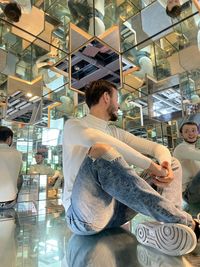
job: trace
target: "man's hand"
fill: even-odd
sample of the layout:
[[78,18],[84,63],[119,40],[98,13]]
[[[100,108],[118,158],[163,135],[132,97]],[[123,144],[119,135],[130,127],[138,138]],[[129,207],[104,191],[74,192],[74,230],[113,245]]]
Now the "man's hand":
[[168,162],[164,161],[161,165],[159,165],[155,163],[154,162],[150,165],[149,170],[152,174],[153,179],[153,183],[157,186],[161,188],[167,187],[173,180],[174,178],[173,170],[172,172],[171,166]]

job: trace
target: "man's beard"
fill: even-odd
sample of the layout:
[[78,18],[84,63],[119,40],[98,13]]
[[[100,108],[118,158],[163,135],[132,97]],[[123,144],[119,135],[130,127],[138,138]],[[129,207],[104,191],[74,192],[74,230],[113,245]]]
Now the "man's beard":
[[189,141],[185,139],[184,140],[185,142],[191,144],[195,144],[197,142],[198,136],[195,141]]
[[110,119],[108,120],[113,121],[117,121],[118,117],[118,115],[114,113],[114,107],[110,106],[111,107],[108,107],[107,111],[109,115]]

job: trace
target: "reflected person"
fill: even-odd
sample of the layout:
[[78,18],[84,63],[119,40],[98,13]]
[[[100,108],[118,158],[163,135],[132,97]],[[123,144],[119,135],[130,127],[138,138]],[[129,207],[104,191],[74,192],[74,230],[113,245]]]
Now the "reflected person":
[[68,0],[68,6],[72,17],[72,21],[79,27],[87,32],[92,35],[94,34],[97,36],[105,32],[105,26],[103,20],[105,11],[104,10],[104,0],[94,0],[96,1],[90,0],[75,0],[77,1],[72,0]]
[[21,153],[12,147],[11,147],[13,140],[13,131],[9,128],[5,126],[0,126],[0,168],[1,172],[0,179],[1,186],[0,191],[0,210],[3,209],[7,209],[11,208],[16,204],[18,193],[21,187],[22,183],[21,169],[22,167],[22,157]]
[[8,19],[12,22],[19,22],[20,18],[22,14],[29,14],[31,11],[31,1],[29,0],[19,0],[15,1],[5,0],[0,0],[0,7],[1,5],[0,11],[2,11]]
[[[187,0],[158,0],[158,1],[166,10],[167,15],[173,18],[179,17],[183,9],[183,4],[189,1]],[[200,52],[200,15],[195,15],[194,18],[195,23],[198,31],[197,36],[197,45]],[[193,14],[197,12],[197,10],[200,14],[200,1],[198,0],[192,0],[192,12]]]
[[[64,185],[63,204],[65,208],[67,223],[72,232],[82,235],[93,235],[105,229],[120,226],[132,219],[137,212],[151,217],[160,222],[148,222],[137,225],[136,236],[139,242],[155,247],[162,252],[171,255],[180,255],[188,253],[195,248],[199,232],[199,224],[187,213],[181,210],[182,194],[182,175],[180,163],[171,157],[169,150],[164,146],[134,135],[124,130],[109,124],[109,121],[115,121],[118,117],[118,92],[115,85],[107,81],[99,80],[91,83],[86,89],[86,101],[91,113],[82,118],[68,119],[64,126],[63,145],[63,159]],[[152,176],[152,183],[160,189],[161,195],[156,191],[133,170],[130,164],[147,170]],[[157,159],[158,164],[145,155],[149,155]],[[161,233],[159,240],[157,237]],[[172,242],[176,246],[171,246]]]
[[[71,267],[85,267],[94,266],[113,267],[134,266],[137,261],[136,248],[137,242],[134,236],[129,232],[121,228],[116,228],[114,229],[106,230],[93,236],[87,236],[73,235],[68,242],[67,246],[66,257],[66,266]],[[65,266],[63,263],[63,267]]]
[[61,173],[57,170],[52,169],[51,167],[44,163],[44,158],[45,160],[44,154],[40,152],[38,152],[35,154],[35,158],[36,164],[30,166],[30,168],[28,172],[30,174],[37,174],[50,176],[48,179],[48,184],[54,189],[56,189],[60,187],[62,182],[62,177]]
[[194,122],[189,121],[182,124],[179,131],[184,141],[178,145],[175,149],[173,154],[180,162],[182,166],[183,172],[183,197],[185,201],[189,204],[200,204],[200,150],[196,146],[197,140],[198,142],[199,126]]
[[189,266],[191,265],[185,265],[186,261],[188,263],[184,258],[180,257],[171,257],[157,252],[157,251],[138,244],[135,238],[131,233],[127,231],[122,228],[113,228],[115,229],[106,230],[96,235],[92,236],[87,236],[73,235],[68,242],[66,249],[67,249],[65,257],[63,261],[63,267],[87,267],[91,266],[108,267],[140,266],[149,267],[161,267],[174,266],[178,267]]

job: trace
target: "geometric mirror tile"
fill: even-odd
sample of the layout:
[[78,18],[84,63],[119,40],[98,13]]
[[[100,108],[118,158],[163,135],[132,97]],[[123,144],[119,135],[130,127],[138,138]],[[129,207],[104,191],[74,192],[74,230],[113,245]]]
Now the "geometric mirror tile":
[[69,67],[70,79],[70,88],[76,90],[83,92],[85,85],[95,80],[104,79],[114,83],[119,87],[123,86],[122,85],[121,72],[122,66],[121,61],[121,57],[119,51],[120,45],[119,28],[118,26],[114,26],[109,29],[98,37],[92,37],[72,24],[70,26],[70,63]]
[[95,36],[91,41],[82,47],[77,51],[72,53],[70,56],[70,84],[71,88],[78,90],[83,90],[86,84],[92,81],[102,79],[108,80],[114,83],[119,87],[121,87],[121,58],[119,54],[110,47],[101,42],[102,41]]
[[[50,45],[52,37],[52,31],[54,30],[54,26],[51,24],[45,21],[45,26],[44,31],[37,36],[43,40],[37,39],[36,40],[35,39],[34,44],[48,51],[50,50]],[[31,43],[25,40],[23,40],[23,49],[26,49],[30,44]],[[45,40],[45,42],[41,41],[44,40]]]
[[69,48],[69,52],[71,52],[79,48],[89,40],[92,39],[92,36],[81,29],[75,25],[71,23],[70,24],[70,28],[69,26],[70,31]]
[[6,51],[2,49],[0,49],[0,63],[1,61],[0,68],[0,72],[1,72],[5,69],[7,61],[7,51]]
[[43,90],[43,85],[42,76],[40,76],[30,82],[28,81],[26,81],[14,76],[9,76],[8,79],[8,84],[7,89],[8,95],[11,95],[19,91],[25,93],[31,93],[33,97],[34,96],[42,96]]
[[6,114],[4,119],[9,121],[13,121],[28,124],[32,124],[37,122],[37,121],[41,120],[42,114],[42,109],[43,105],[42,100],[38,98],[32,101],[31,97],[30,99],[24,94],[20,92],[18,92],[8,97]]
[[[199,68],[200,64],[200,51],[198,49],[197,45],[190,45],[190,46],[183,49],[179,51],[179,55],[180,65],[187,71],[193,70],[194,69]],[[191,58],[192,56],[192,60]]]
[[119,26],[113,26],[110,28],[102,34],[98,36],[98,38],[105,42],[108,45],[114,49],[118,52],[120,51],[120,41]]
[[144,80],[139,78],[140,77],[135,76],[134,73],[137,72],[138,68],[139,67],[133,67],[125,71],[123,71],[123,80],[124,84],[130,88],[132,88],[131,92],[132,90],[133,92],[136,88],[137,89],[141,88],[144,83]]
[[[13,24],[20,28],[16,28],[15,26],[12,26],[11,31],[14,34],[30,42],[32,42],[37,38],[34,36],[38,36],[44,29],[45,23],[44,25],[45,17],[45,13],[41,10],[33,6],[30,13],[28,14],[22,14],[22,15],[19,22]],[[22,30],[18,29],[21,28]],[[28,34],[31,33],[32,35]]]
[[10,52],[5,51],[7,50],[0,49],[0,72],[6,75],[14,75],[16,71],[16,64],[18,60],[17,56],[16,56]]
[[[156,40],[173,31],[173,29],[171,28],[166,31],[162,32],[160,31],[162,31],[172,25],[172,21],[171,20],[166,14],[166,12],[164,8],[160,4],[157,0],[150,5],[141,11],[141,15],[142,25],[143,31],[150,37],[156,34],[157,34],[156,36],[152,37],[152,40]],[[159,20],[159,23],[155,23],[155,17],[158,22]],[[161,32],[162,33],[158,34],[157,33]]]

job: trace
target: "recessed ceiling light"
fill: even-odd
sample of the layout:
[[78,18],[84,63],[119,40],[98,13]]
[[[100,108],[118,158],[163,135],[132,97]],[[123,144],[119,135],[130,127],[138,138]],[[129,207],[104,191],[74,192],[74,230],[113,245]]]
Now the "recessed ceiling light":
[[29,98],[32,97],[32,93],[28,92],[30,93],[28,93],[25,95]]

